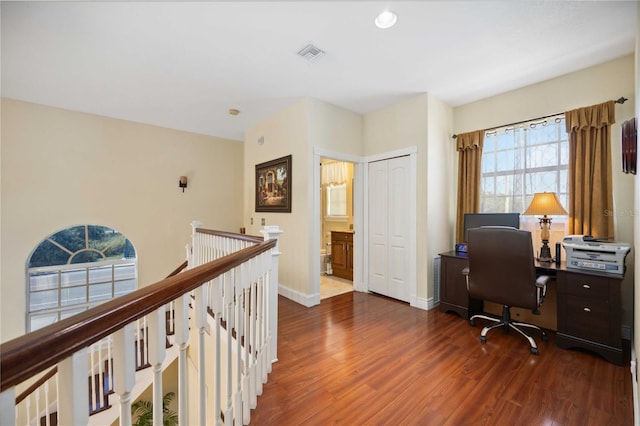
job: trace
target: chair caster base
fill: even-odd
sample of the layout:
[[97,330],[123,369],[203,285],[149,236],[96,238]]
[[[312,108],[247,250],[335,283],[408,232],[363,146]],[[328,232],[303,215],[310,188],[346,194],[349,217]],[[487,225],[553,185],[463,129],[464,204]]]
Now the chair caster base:
[[484,343],[482,344],[486,343],[486,339],[487,340],[485,336],[480,336],[480,338],[479,338],[481,343]]
[[549,340],[549,338],[547,334],[546,333],[542,335],[542,339],[544,342],[548,342]]
[[539,352],[537,348],[532,348],[534,347],[530,348],[530,350],[531,354],[536,355],[538,355]]

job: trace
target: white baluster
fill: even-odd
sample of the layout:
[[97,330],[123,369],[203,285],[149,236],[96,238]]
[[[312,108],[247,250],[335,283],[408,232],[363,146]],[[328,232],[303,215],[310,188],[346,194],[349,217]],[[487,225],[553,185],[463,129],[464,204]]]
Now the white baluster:
[[89,390],[90,394],[89,396],[91,404],[90,412],[97,410],[99,402],[98,402],[96,393],[95,372],[95,359],[97,343],[90,346],[89,353]]
[[206,286],[199,286],[195,291],[195,299],[194,303],[195,311],[195,326],[198,331],[198,367],[199,373],[198,377],[199,391],[198,399],[199,403],[199,411],[197,424],[206,425],[206,383],[205,366],[206,362],[205,357],[205,337],[207,317],[206,304]]
[[175,342],[179,349],[178,360],[178,424],[184,426],[188,424],[187,386],[187,350],[189,338],[189,312],[188,307],[189,299],[189,295],[183,295],[175,301],[174,305],[175,309]]
[[[227,367],[226,374],[227,372],[227,387],[226,391],[227,401],[225,412],[225,425],[233,425],[233,398],[234,394],[232,388],[232,378],[233,368],[232,357],[233,339],[232,334],[234,321],[232,319],[234,315],[234,300],[232,287],[232,283],[227,283],[227,281],[232,281],[230,279],[225,281],[225,288],[229,293],[227,299],[225,318],[226,322],[227,342],[227,351],[226,355]],[[221,323],[217,322],[218,329],[222,327]],[[221,375],[217,375],[217,381],[220,381]]]
[[40,415],[40,388],[37,388],[33,394],[34,394],[36,410],[35,411],[36,419],[39,423]]
[[106,378],[104,374],[103,349],[103,345],[107,340],[107,338],[98,343],[98,372],[99,394],[99,402],[101,408],[105,405],[105,384]]
[[250,384],[250,380],[249,376],[250,372],[250,353],[249,349],[251,336],[250,331],[251,320],[250,319],[250,289],[246,282],[247,273],[246,272],[247,264],[245,263],[239,266],[241,272],[239,281],[242,289],[244,302],[243,310],[244,324],[244,344],[243,348],[244,358],[244,362],[242,386],[243,404],[243,421],[246,426],[250,423],[250,413],[251,407],[250,403],[251,397]]
[[244,295],[242,287],[240,283],[239,277],[236,277],[233,282],[236,295],[236,302],[234,308],[235,328],[236,332],[235,349],[236,356],[235,369],[236,373],[235,388],[235,415],[234,417],[236,426],[244,423],[244,415],[242,387],[242,375],[243,371],[242,354],[243,347],[242,345],[242,341],[244,334],[244,313],[243,308],[245,304],[244,301]]
[[125,426],[130,426],[132,422],[131,413],[131,394],[135,381],[135,373],[136,369],[135,360],[135,341],[134,330],[139,327],[135,321],[115,332],[113,336],[113,386],[115,393],[119,396],[120,404],[120,425]]
[[[88,356],[87,349],[85,348],[78,351],[58,364],[59,384],[57,392],[58,398],[58,422],[62,425],[83,425],[88,423],[88,411],[87,407],[88,395],[87,379],[88,363]],[[63,388],[64,392],[60,392]]]
[[50,417],[49,396],[49,380],[47,380],[44,384],[44,388],[45,408],[45,426],[50,426]]
[[148,315],[148,333],[149,339],[148,343],[149,355],[149,361],[152,367],[154,375],[153,382],[153,424],[158,425],[163,425],[163,407],[162,366],[166,353],[165,307],[164,305]]

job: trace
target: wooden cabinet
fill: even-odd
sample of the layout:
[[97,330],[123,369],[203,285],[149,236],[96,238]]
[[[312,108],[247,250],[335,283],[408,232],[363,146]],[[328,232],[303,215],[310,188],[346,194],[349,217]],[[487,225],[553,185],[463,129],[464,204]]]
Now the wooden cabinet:
[[558,305],[558,322],[557,345],[562,348],[579,348],[588,349],[599,354],[611,362],[623,365],[623,350],[621,334],[621,278],[602,275],[595,275],[562,271],[557,275],[558,291],[557,301]]
[[444,312],[452,311],[456,313],[465,319],[469,319],[471,315],[482,312],[483,308],[483,302],[469,297],[466,285],[466,279],[461,271],[468,266],[468,260],[464,254],[454,255],[441,254],[440,298],[439,311]]
[[350,280],[353,280],[353,232],[345,232],[331,231],[331,254],[333,275]]

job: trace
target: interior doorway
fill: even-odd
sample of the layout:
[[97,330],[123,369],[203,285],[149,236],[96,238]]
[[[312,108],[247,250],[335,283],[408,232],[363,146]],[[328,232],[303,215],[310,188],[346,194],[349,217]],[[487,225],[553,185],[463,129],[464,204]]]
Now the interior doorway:
[[[319,304],[322,299],[348,291],[363,291],[363,236],[360,230],[364,229],[363,222],[363,158],[314,147],[313,198],[313,218],[314,230],[310,250],[313,259],[311,271],[312,293],[308,306]],[[322,162],[329,164],[342,162],[348,164],[347,178],[334,183],[334,188],[327,190],[327,180],[323,186],[321,172]],[[341,253],[332,251],[332,236],[334,231],[342,234],[343,238],[350,237],[351,241],[345,241],[341,248]],[[341,254],[347,254],[346,244],[349,244],[348,268],[353,275],[346,277],[337,270],[347,266],[347,257]],[[347,214],[341,215],[344,210],[341,206],[343,200],[347,205]],[[338,187],[341,181],[346,183],[345,191]],[[332,203],[327,202],[329,197],[333,198]],[[335,172],[339,177],[341,172]],[[340,257],[335,259],[336,253]],[[321,292],[321,280],[323,284]]]
[[354,251],[353,238],[354,228],[353,201],[354,163],[325,157],[321,157],[320,162],[319,212],[320,240],[320,300],[353,291],[353,259]]

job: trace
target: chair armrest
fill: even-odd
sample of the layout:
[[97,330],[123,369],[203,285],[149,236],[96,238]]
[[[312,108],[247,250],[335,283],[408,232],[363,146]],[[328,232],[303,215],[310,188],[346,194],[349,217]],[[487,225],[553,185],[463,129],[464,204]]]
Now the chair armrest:
[[542,275],[538,277],[537,276],[536,282],[535,284],[538,290],[538,305],[540,305],[544,299],[546,295],[546,287],[548,282],[551,278],[550,276]]
[[461,272],[465,277],[466,283],[467,293],[469,290],[469,271],[470,271],[469,267],[465,267]]

